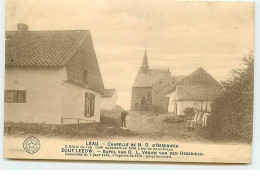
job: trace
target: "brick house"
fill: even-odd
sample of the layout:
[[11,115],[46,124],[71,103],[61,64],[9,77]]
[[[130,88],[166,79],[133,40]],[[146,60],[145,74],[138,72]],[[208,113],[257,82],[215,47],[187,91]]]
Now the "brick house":
[[5,121],[34,123],[44,122],[48,124],[61,124],[61,118],[72,118],[70,123],[74,123],[73,119],[92,120],[96,122],[100,122],[100,111],[101,97],[104,89],[103,82],[95,52],[90,31],[86,30],[64,31],[28,31],[28,26],[24,24],[18,24],[18,31],[6,31],[5,68],[5,105],[4,109],[5,113]]

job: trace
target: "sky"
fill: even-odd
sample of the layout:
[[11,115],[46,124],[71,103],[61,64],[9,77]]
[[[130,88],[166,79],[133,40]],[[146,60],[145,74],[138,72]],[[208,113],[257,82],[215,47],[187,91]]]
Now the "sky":
[[165,67],[170,68],[172,75],[188,75],[201,66],[218,81],[225,80],[228,76],[230,71],[241,66],[241,61],[242,57],[254,49],[254,4],[246,2],[184,2],[169,0],[58,0],[7,0],[6,5],[6,30],[16,30],[16,23],[25,23],[29,25],[29,30],[90,30],[93,40],[95,50],[99,64],[105,88],[113,88],[117,89],[117,103],[126,109],[130,109],[131,93],[131,88],[136,76],[138,70],[141,65],[145,49],[146,47],[148,60],[150,68],[161,68]]

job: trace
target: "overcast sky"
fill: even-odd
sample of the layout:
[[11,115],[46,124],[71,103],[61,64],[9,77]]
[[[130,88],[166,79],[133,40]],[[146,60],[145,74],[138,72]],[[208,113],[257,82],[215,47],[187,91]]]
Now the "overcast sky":
[[160,67],[169,67],[173,75],[188,75],[199,67],[202,67],[214,77],[218,80],[224,80],[227,76],[229,71],[239,66],[241,58],[247,53],[254,50],[254,12],[253,3],[219,2],[175,2],[172,0],[57,0],[7,0],[6,27],[7,30],[16,30],[16,24],[21,22],[29,25],[29,30],[90,30],[91,32],[105,87],[106,88],[116,88],[118,95],[118,104],[129,110],[130,105],[131,87],[142,61],[146,44],[147,48],[148,61],[151,68]]

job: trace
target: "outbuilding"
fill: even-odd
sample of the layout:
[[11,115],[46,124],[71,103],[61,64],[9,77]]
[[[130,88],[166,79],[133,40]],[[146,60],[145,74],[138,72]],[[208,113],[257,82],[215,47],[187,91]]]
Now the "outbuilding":
[[198,68],[198,69],[175,85],[172,90],[170,90],[167,94],[168,99],[169,97],[168,111],[173,113],[176,115],[183,115],[184,113],[184,109],[188,107],[192,108],[196,111],[206,111],[204,110],[210,111],[211,109],[212,102],[221,94],[223,88],[221,84],[217,81],[208,73],[202,68]]

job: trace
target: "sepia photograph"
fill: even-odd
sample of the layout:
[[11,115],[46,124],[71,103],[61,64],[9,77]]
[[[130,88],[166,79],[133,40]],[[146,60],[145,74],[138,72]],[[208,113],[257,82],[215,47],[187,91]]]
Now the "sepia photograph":
[[254,60],[255,4],[251,2],[226,2],[151,0],[14,0],[6,0],[4,114],[4,157],[14,159],[46,159],[81,160],[138,161],[171,162],[245,163],[251,163],[253,130],[254,84]]

